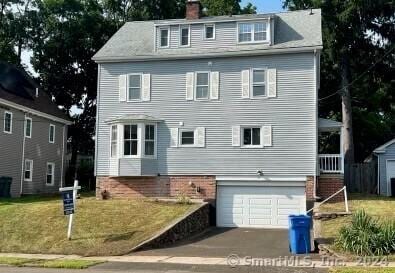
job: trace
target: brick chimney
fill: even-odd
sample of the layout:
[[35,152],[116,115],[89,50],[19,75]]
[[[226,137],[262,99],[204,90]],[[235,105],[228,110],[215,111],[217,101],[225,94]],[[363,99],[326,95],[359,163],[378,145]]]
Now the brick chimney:
[[186,5],[186,19],[189,20],[199,19],[201,16],[201,12],[202,8],[201,4],[199,0],[187,0]]

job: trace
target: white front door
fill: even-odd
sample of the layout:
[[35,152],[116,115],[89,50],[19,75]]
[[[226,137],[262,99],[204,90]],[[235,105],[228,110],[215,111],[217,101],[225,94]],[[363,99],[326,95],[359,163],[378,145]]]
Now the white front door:
[[305,213],[306,207],[305,188],[300,186],[277,187],[273,186],[218,186],[217,193],[217,226],[224,227],[245,227],[268,228],[288,228],[288,215],[293,214],[300,214]]
[[387,170],[387,195],[390,196],[391,196],[392,191],[391,186],[391,178],[395,178],[395,159],[393,160],[389,160],[388,159],[386,168]]

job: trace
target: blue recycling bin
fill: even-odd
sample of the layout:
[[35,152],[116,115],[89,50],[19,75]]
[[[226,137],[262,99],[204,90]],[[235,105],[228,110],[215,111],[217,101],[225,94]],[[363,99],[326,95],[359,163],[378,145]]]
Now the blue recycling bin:
[[289,215],[289,242],[290,250],[292,254],[306,254],[311,252],[310,231],[311,217],[306,215]]

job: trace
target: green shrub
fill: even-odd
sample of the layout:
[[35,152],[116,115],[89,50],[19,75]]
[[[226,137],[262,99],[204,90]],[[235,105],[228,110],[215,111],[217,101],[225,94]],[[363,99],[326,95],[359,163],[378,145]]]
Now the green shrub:
[[365,213],[366,212],[362,210],[357,212],[353,215],[351,225],[342,227],[340,230],[339,236],[335,243],[339,247],[344,250],[360,255],[370,255],[381,256],[388,255],[395,252],[395,224],[394,220],[381,224],[375,219]]

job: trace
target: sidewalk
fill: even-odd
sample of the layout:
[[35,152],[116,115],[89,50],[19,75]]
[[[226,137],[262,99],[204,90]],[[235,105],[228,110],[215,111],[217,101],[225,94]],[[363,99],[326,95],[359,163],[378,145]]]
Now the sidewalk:
[[[285,267],[300,267],[327,268],[335,266],[368,266],[370,265],[356,262],[344,262],[343,260],[332,257],[323,257],[320,259],[312,259],[307,256],[293,256],[274,258],[276,259],[259,257],[239,257],[234,254],[224,258],[219,257],[215,258],[201,257],[185,257],[163,256],[140,256],[136,255],[126,256],[110,256],[84,257],[76,255],[26,254],[14,253],[0,253],[0,257],[9,257],[35,259],[50,260],[67,259],[90,260],[106,262],[127,263],[175,264],[196,265],[223,265],[232,267],[243,266],[262,266]],[[395,267],[395,262],[389,262],[383,261],[381,264],[382,267]],[[371,261],[373,266],[375,261]],[[378,267],[377,262],[374,267]]]

